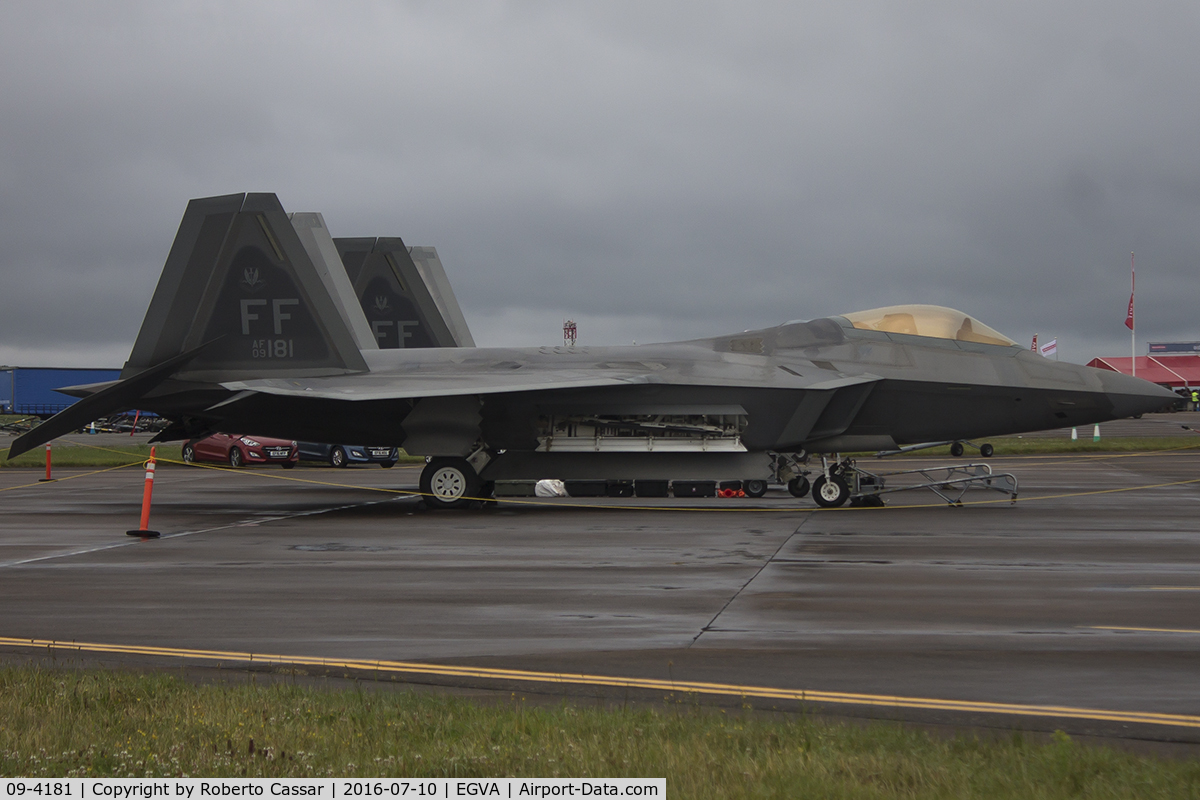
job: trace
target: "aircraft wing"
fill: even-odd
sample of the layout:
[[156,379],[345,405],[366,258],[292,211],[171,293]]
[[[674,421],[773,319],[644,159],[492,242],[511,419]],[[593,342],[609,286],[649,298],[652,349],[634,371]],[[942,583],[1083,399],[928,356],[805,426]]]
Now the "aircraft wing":
[[823,390],[829,390],[881,380],[879,376],[868,374],[845,376],[823,370],[815,370],[810,374],[796,374],[774,366],[735,364],[716,362],[655,370],[534,368],[528,366],[516,369],[501,365],[455,366],[401,373],[377,372],[322,378],[278,378],[224,382],[221,386],[235,392],[255,392],[270,395],[360,401],[463,395],[472,395],[644,384]]

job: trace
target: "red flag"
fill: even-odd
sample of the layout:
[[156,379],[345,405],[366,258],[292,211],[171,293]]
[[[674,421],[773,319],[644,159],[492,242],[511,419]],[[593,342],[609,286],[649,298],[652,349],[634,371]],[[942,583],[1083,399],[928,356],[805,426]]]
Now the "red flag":
[[1034,333],[1032,341],[1031,350],[1034,352],[1038,352],[1038,333]]
[[1134,330],[1134,304],[1135,276],[1134,263],[1133,258],[1134,254],[1131,252],[1131,294],[1128,305],[1127,314],[1125,321],[1125,326],[1131,330]]

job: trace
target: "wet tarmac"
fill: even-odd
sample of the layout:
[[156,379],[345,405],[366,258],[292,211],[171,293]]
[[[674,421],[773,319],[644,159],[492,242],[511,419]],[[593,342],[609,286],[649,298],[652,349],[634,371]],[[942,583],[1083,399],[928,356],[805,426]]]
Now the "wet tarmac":
[[[34,469],[0,469],[0,637],[352,660],[372,659],[666,681],[668,688],[540,681],[506,673],[389,675],[394,680],[587,697],[662,700],[674,684],[713,683],[791,690],[745,703],[788,709],[812,706],[846,715],[1200,743],[1200,450],[1160,453],[991,459],[992,468],[1020,478],[1020,500],[1014,505],[995,493],[971,492],[966,507],[951,508],[927,491],[894,495],[887,508],[824,510],[774,489],[762,500],[555,500],[437,513],[392,489],[416,490],[417,467],[223,471],[164,464],[157,475],[151,524],[164,538],[145,541],[124,534],[138,523],[142,471],[56,470],[56,483],[38,483]],[[80,653],[89,663],[210,668],[212,657]],[[964,702],[1104,710],[1098,715],[965,707]],[[1124,713],[1184,715],[1196,723],[1167,724],[1123,717]],[[870,695],[875,699],[798,698],[793,690]],[[46,648],[3,646],[3,659],[44,655]],[[737,694],[724,691],[694,701],[740,705]],[[937,700],[917,707],[886,698]],[[896,469],[927,461],[888,462]]]

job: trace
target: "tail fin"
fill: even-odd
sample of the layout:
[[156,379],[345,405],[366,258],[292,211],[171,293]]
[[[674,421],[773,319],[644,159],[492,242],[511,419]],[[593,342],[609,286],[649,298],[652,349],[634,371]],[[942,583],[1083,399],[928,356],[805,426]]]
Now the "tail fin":
[[474,347],[475,343],[442,264],[434,247],[419,247],[415,246],[410,249],[410,256],[452,336],[455,346],[464,347]]
[[331,295],[359,350],[379,348],[361,308],[325,223],[322,214],[313,212],[290,214],[293,226],[325,285]]
[[377,238],[338,238],[334,242],[374,336],[380,348],[443,347],[474,347],[474,342],[434,248],[407,248],[399,237]]
[[[252,193],[193,200],[189,203],[122,378],[130,376],[212,341],[221,339],[195,356],[175,374],[176,378],[213,381],[236,380],[249,377],[325,375],[368,370],[356,342],[351,314],[340,308],[336,281],[324,280],[310,252],[321,257],[311,225],[305,229],[314,246],[308,249],[274,194]],[[360,325],[357,333],[364,338],[367,330]]]
[[373,338],[351,291],[320,214],[303,214],[290,221],[274,194],[239,194],[190,200],[133,349],[119,381],[88,396],[14,441],[8,452],[9,459],[106,414],[132,408],[168,380],[222,382],[250,378],[320,376],[368,370],[359,347],[374,348]]

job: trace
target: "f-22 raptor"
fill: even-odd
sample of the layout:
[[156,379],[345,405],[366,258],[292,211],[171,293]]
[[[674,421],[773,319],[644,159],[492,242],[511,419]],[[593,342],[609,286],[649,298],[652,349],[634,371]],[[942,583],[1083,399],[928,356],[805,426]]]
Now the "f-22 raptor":
[[[103,415],[136,407],[171,419],[158,440],[179,440],[217,431],[250,431],[268,436],[330,442],[363,441],[392,445],[429,458],[420,480],[428,505],[447,508],[489,494],[495,481],[534,478],[641,480],[740,480],[754,496],[771,481],[788,483],[794,494],[804,493],[807,456],[893,448],[934,441],[953,441],[1094,423],[1159,410],[1175,399],[1169,390],[1123,374],[1046,360],[964,313],[936,306],[897,306],[682,342],[613,347],[477,348],[458,315],[424,343],[469,346],[417,347],[393,326],[368,321],[346,268],[378,255],[371,277],[417,275],[413,255],[400,240],[343,240],[340,255],[319,214],[287,215],[274,194],[250,193],[190,201],[130,357],[118,381],[72,388],[82,400],[13,442],[10,458]],[[812,492],[819,505],[838,506],[847,500],[846,460],[824,458]],[[397,300],[377,300],[381,314]]]

